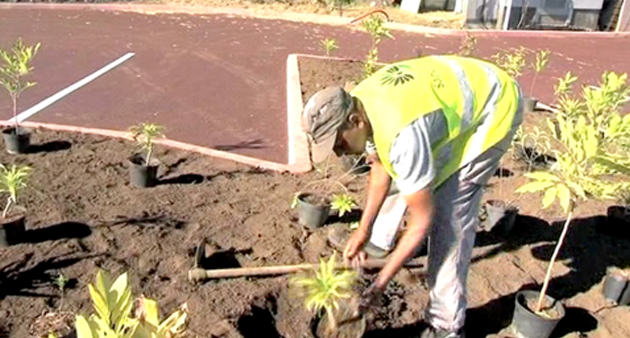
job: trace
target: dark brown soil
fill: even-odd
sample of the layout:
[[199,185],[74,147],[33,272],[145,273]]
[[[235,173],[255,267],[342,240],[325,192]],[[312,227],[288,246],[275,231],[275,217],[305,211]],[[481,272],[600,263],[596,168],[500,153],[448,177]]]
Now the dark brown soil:
[[[28,208],[25,243],[0,249],[0,332],[13,337],[29,337],[29,328],[45,313],[66,311],[90,315],[92,309],[86,285],[92,281],[98,266],[116,275],[128,271],[134,294],[158,299],[163,317],[185,302],[189,307],[191,337],[310,337],[312,316],[303,309],[302,302],[289,292],[287,276],[212,280],[199,284],[188,283],[187,272],[192,267],[195,248],[204,237],[223,254],[203,262],[203,268],[263,266],[314,262],[333,253],[326,240],[326,233],[332,227],[348,227],[346,220],[331,217],[332,224],[311,232],[297,225],[296,211],[289,209],[293,196],[308,183],[321,178],[318,172],[304,175],[268,172],[198,154],[158,147],[155,155],[162,163],[159,173],[160,184],[150,190],[130,187],[127,158],[138,149],[129,142],[101,137],[36,130],[33,136],[33,154],[12,156],[0,151],[0,164],[18,163],[31,165],[33,169],[19,203]],[[523,165],[506,156],[501,167],[512,174],[493,178],[483,198],[504,200],[518,205],[520,211],[511,234],[504,236],[483,231],[478,232],[468,280],[468,337],[507,337],[516,292],[522,289],[540,289],[548,262],[562,227],[563,215],[558,205],[541,211],[539,195],[514,195],[514,190],[524,183]],[[624,307],[609,308],[600,291],[608,267],[627,268],[630,264],[630,240],[601,234],[597,229],[610,203],[590,202],[579,205],[553,272],[548,295],[563,301],[568,313],[558,329],[558,336],[575,337],[576,332],[593,337],[624,337],[630,335],[630,314]],[[402,270],[388,286],[383,304],[368,324],[367,337],[413,337],[419,334],[428,292],[419,270]],[[357,177],[348,184],[351,194],[363,205],[367,177]],[[71,280],[61,302],[61,293],[51,280],[61,272]],[[544,126],[544,115],[539,113],[525,116],[525,126]],[[320,78],[326,78],[325,70],[344,68],[320,66]],[[365,288],[375,275],[368,275],[358,288]]]
[[[330,86],[339,86],[344,87],[347,82],[359,82],[363,77],[363,62],[357,61],[343,61],[307,58],[300,58],[298,63],[303,100],[306,103],[310,97],[318,91]],[[327,71],[322,71],[323,68]]]

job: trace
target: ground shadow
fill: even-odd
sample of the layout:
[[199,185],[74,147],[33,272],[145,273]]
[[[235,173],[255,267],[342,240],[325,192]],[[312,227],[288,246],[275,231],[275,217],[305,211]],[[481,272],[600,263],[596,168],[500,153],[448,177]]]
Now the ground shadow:
[[476,234],[475,247],[482,247],[499,244],[494,248],[481,255],[473,257],[472,263],[485,259],[493,257],[501,253],[515,251],[523,246],[537,243],[557,240],[562,230],[556,227],[552,227],[547,221],[534,217],[520,214],[516,216],[513,228],[507,235],[500,232],[500,229],[496,228],[489,232],[482,231]]
[[187,222],[164,215],[152,215],[145,213],[142,215],[137,217],[117,216],[115,220],[102,222],[96,226],[98,227],[125,226],[150,227],[159,227],[181,229],[187,224]]
[[64,222],[55,225],[26,231],[19,242],[22,243],[38,243],[48,241],[75,238],[84,238],[91,235],[92,232],[90,227],[84,224],[75,222]]
[[184,174],[182,175],[176,176],[169,178],[160,178],[157,183],[158,185],[181,184],[187,185],[190,184],[200,184],[207,178],[203,176],[198,174]]
[[510,170],[506,168],[499,168],[495,171],[494,176],[497,177],[502,178],[506,177],[510,177],[514,175],[513,171]]
[[218,145],[214,147],[216,149],[222,151],[229,151],[241,149],[260,149],[265,148],[267,147],[261,139],[255,139],[257,140],[243,141],[235,144],[227,145]]
[[406,325],[401,327],[394,328],[378,329],[368,329],[363,337],[364,338],[381,338],[385,337],[408,338],[415,338],[419,337],[422,332],[427,328],[427,324],[419,321],[415,323]]
[[341,217],[337,214],[333,214],[327,219],[326,224],[343,223],[351,223],[360,221],[362,213],[362,210],[358,209],[354,209],[351,211],[346,213],[342,216]]
[[33,154],[38,153],[45,153],[66,150],[71,148],[71,143],[67,141],[52,141],[41,144],[30,145],[28,149],[27,153]]
[[271,296],[264,298],[264,304],[258,305],[254,305],[250,311],[239,318],[236,323],[236,327],[240,334],[245,338],[256,338],[261,337],[278,338],[282,337],[278,331],[275,325],[276,324],[275,315],[277,312],[277,301],[275,297]]
[[[491,334],[496,334],[500,332],[511,325],[515,303],[516,292],[498,298],[491,301],[480,307],[472,308],[467,311],[466,324],[466,337],[485,337]],[[550,337],[563,337],[571,333],[579,333],[583,334],[597,329],[598,324],[597,320],[586,310],[579,308],[565,307],[566,315],[560,322]],[[521,287],[519,290],[531,290],[540,291],[540,285],[528,284]],[[552,292],[547,294],[557,298]]]
[[[571,270],[564,275],[555,278],[550,282],[549,289],[558,299],[566,299],[587,291],[603,280],[609,267],[630,268],[630,240],[625,238],[616,238],[602,235],[597,232],[598,225],[607,220],[605,215],[572,220],[564,243],[557,258],[567,261],[566,265]],[[556,242],[533,248],[531,253],[538,259],[549,262]],[[561,231],[564,222],[554,222],[553,227]]]
[[246,251],[238,251],[234,249],[229,249],[227,250],[223,250],[213,253],[206,257],[201,258],[199,263],[199,267],[205,269],[209,270],[216,269],[221,269],[240,268],[241,266],[240,262],[237,260],[236,255],[249,252],[252,250]]
[[75,264],[85,259],[101,256],[103,254],[89,255],[83,254],[79,255],[71,253],[38,261],[35,260],[33,252],[22,256],[20,260],[11,263],[5,266],[0,268],[0,300],[9,295],[16,296],[43,297],[57,297],[58,295],[38,293],[30,290],[36,289],[41,286],[50,285],[55,276],[53,272],[58,270]]

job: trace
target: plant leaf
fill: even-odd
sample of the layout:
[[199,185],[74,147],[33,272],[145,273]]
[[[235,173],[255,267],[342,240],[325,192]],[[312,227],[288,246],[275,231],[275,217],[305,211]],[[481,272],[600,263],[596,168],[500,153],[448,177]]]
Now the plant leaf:
[[544,209],[548,208],[555,200],[557,194],[557,190],[556,187],[552,187],[548,189],[547,189],[542,200],[543,208]]

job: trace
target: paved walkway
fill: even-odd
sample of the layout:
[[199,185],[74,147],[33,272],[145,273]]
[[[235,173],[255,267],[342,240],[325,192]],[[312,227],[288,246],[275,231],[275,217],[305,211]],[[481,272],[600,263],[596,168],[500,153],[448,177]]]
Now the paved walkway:
[[[363,58],[371,43],[365,33],[346,27],[216,14],[145,14],[84,9],[44,9],[25,6],[12,7],[2,6],[0,10],[0,45],[5,47],[20,36],[28,43],[43,42],[35,63],[34,78],[38,85],[24,93],[20,109],[25,110],[129,52],[135,53],[134,57],[33,116],[29,121],[33,121],[118,130],[124,130],[131,125],[145,120],[160,123],[167,127],[170,139],[282,163],[287,162],[286,59],[290,53],[322,54],[318,40],[329,37],[337,39],[340,46],[337,56]],[[552,79],[570,70],[585,80],[596,81],[604,70],[630,72],[630,38],[591,34],[561,38],[556,34],[542,32],[531,36],[482,33],[479,38],[478,55],[487,56],[507,47],[550,48],[554,53],[550,70],[539,78],[536,95],[547,102],[552,98]],[[463,39],[455,34],[440,35],[394,31],[395,40],[386,40],[380,45],[381,60],[386,62],[415,56],[421,50],[423,54],[455,52]],[[0,99],[0,119],[10,119],[10,100],[4,94]],[[522,77],[523,88],[529,91],[530,75]]]

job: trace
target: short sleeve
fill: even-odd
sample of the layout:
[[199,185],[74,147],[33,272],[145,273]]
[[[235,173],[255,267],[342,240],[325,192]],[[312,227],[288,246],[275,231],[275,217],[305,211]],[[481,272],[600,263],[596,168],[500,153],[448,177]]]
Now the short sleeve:
[[400,132],[390,150],[390,157],[393,168],[397,176],[396,183],[400,191],[404,195],[409,195],[428,187],[436,176],[432,156],[429,127],[429,122],[424,118],[420,118]]

